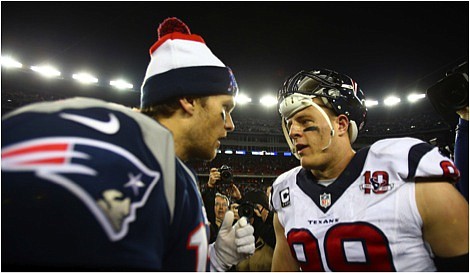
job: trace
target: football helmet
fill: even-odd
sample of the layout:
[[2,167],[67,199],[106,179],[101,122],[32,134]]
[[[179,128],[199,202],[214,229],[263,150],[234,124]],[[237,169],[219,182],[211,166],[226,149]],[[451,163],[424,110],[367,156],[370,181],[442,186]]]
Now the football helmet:
[[283,118],[283,128],[286,139],[291,147],[291,141],[286,130],[286,121],[296,113],[312,105],[320,111],[327,121],[332,131],[330,136],[334,136],[334,130],[325,113],[311,100],[316,97],[321,98],[324,104],[331,109],[338,115],[343,114],[347,116],[350,122],[348,131],[351,144],[356,140],[358,132],[364,127],[366,121],[367,111],[364,94],[355,81],[350,78],[350,77],[328,69],[312,69],[307,71],[303,70],[288,78],[284,83],[278,94],[279,110]]

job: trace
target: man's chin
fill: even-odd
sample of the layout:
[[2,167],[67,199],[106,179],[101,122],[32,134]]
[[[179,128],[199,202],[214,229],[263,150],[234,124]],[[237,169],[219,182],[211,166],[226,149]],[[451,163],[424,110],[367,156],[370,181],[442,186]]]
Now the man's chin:
[[193,159],[197,159],[207,161],[211,161],[215,158],[217,154],[217,150],[212,150],[214,151],[199,151],[194,157],[193,155]]
[[300,163],[303,168],[309,169],[313,168],[311,160],[308,159],[308,157],[302,156],[300,159]]
[[205,160],[207,160],[212,161],[217,155],[217,149],[213,150],[213,152],[209,155],[208,156],[209,158]]

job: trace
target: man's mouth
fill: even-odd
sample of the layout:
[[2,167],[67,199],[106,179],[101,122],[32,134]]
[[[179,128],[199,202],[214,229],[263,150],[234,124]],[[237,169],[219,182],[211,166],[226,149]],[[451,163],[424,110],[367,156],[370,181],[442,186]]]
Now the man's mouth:
[[218,138],[217,143],[217,148],[220,147],[222,139],[225,139],[227,137],[225,136]]
[[296,147],[296,151],[299,152],[300,152],[304,149],[308,147],[308,145],[300,144],[296,144],[295,147]]

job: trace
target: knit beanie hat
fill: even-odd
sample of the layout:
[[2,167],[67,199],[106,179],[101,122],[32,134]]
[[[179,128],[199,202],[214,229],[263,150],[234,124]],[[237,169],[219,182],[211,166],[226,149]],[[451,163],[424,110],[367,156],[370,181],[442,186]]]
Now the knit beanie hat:
[[160,25],[158,29],[158,40],[150,49],[151,60],[147,69],[141,89],[141,108],[161,104],[169,99],[187,96],[202,96],[224,94],[236,96],[238,93],[238,87],[234,76],[230,68],[224,65],[211,51],[206,45],[202,37],[191,33],[187,25],[177,18],[166,18]]

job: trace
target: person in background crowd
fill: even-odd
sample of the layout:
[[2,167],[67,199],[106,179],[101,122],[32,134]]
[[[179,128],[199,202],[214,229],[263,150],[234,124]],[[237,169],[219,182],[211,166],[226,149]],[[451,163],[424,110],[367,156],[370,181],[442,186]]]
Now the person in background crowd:
[[467,107],[457,112],[459,116],[459,123],[456,132],[456,137],[454,151],[455,164],[460,171],[461,176],[457,186],[459,190],[468,202],[469,194],[469,177],[468,173],[469,163],[469,129],[468,125],[469,121],[468,105]]
[[234,219],[237,220],[241,217],[239,216],[238,212],[238,209],[239,205],[238,201],[232,201],[232,203],[230,205],[230,209],[234,214]]
[[268,196],[268,200],[270,200],[271,193],[272,189],[272,186],[268,186],[266,189],[266,196]]
[[236,271],[270,271],[272,265],[273,251],[276,244],[276,239],[273,224],[273,217],[274,213],[269,209],[268,197],[264,191],[258,190],[246,193],[241,202],[241,206],[248,203],[253,206],[252,218],[249,219],[253,226],[255,231],[254,232],[256,243],[256,248],[255,252],[252,256],[236,265]]
[[215,216],[215,220],[214,222],[210,224],[210,242],[215,242],[216,239],[221,226],[224,220],[226,212],[230,209],[229,208],[230,202],[228,197],[219,193],[216,193],[215,200],[214,210]]
[[459,178],[459,172],[450,159],[441,155],[436,147],[417,139],[409,138],[384,139],[356,152],[351,146],[365,122],[367,112],[364,95],[356,82],[347,76],[328,69],[314,69],[306,71],[301,71],[288,78],[279,92],[279,106],[285,138],[301,165],[280,175],[273,184],[270,204],[275,211],[274,220],[276,239],[272,267],[274,271],[468,271],[468,204],[453,185]]
[[455,143],[453,150],[449,145],[442,147],[441,152],[448,154],[454,158],[456,167],[460,170],[460,180],[457,182],[456,187],[468,202],[468,189],[469,185],[468,170],[469,167],[468,162],[469,155],[468,142],[468,112],[469,80],[469,68],[468,61],[466,61],[446,72],[445,77],[441,79],[426,90],[426,95],[435,110],[446,123],[453,127],[458,117],[458,122],[456,130]]
[[[200,191],[203,199],[204,205],[206,208],[213,208],[215,205],[215,201],[216,193],[220,193],[217,186],[217,183],[220,183],[220,171],[216,168],[211,168],[210,170],[208,182],[200,187]],[[231,201],[236,201],[241,199],[241,194],[237,186],[233,182],[230,185],[230,191],[231,195],[230,197]],[[207,209],[207,218],[211,224],[215,223],[215,214],[213,209]]]
[[208,245],[208,223],[194,172],[184,163],[191,159],[213,160],[220,143],[234,128],[231,116],[238,88],[232,72],[209,50],[201,36],[190,33],[189,28],[177,18],[167,18],[158,28],[159,39],[150,49],[151,58],[142,87],[141,98],[141,113],[121,106],[93,99],[78,98],[30,105],[7,114],[2,120],[2,270],[23,271],[207,271],[224,271],[251,255],[255,249],[253,227],[243,218],[233,225],[233,212],[226,213],[216,241]]

